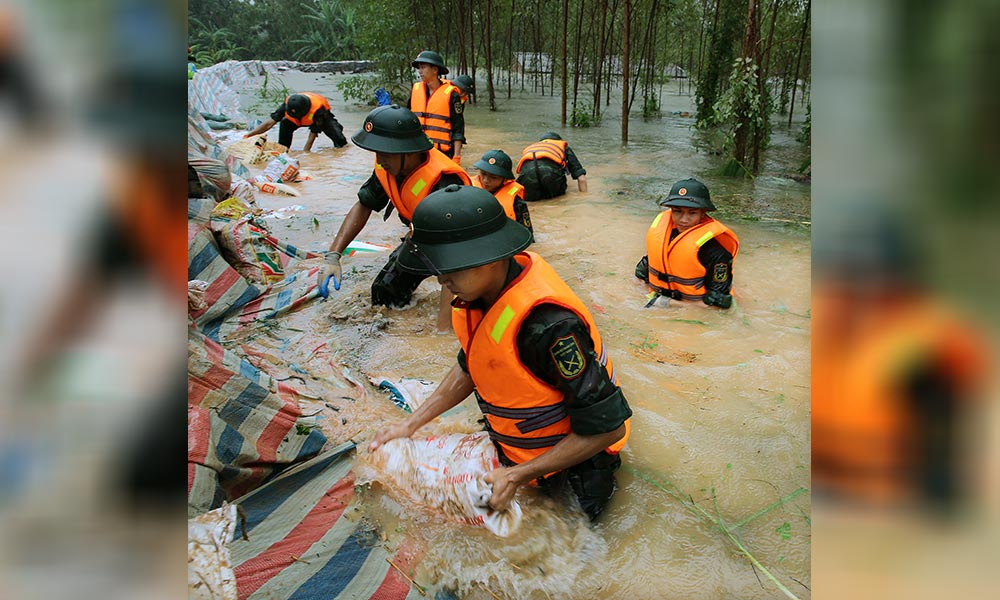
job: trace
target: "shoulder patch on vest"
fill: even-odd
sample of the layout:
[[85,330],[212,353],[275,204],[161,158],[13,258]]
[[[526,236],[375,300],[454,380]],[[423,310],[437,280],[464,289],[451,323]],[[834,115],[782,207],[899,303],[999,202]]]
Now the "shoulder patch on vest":
[[712,280],[717,283],[721,283],[727,281],[728,268],[725,263],[719,263],[714,266]]
[[567,336],[559,338],[550,347],[549,351],[561,375],[566,379],[572,379],[578,376],[583,372],[585,365],[585,359],[574,335],[571,334]]
[[462,114],[464,109],[464,105],[461,101],[454,103],[454,109],[457,115],[458,114]]

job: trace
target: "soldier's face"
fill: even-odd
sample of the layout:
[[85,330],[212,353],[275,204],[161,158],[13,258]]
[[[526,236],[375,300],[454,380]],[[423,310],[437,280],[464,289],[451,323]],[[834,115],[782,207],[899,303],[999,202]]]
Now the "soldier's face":
[[386,172],[395,177],[403,175],[407,175],[415,169],[420,163],[420,153],[412,154],[392,154],[377,152],[376,159],[378,163]]
[[682,233],[701,222],[706,212],[704,209],[693,208],[673,207],[671,210],[672,218],[679,231]]
[[504,181],[503,177],[498,176],[485,172],[481,172],[479,177],[484,189],[490,193],[494,193],[500,188]]
[[438,67],[427,63],[417,63],[417,70],[422,81],[429,82],[438,79]]
[[463,301],[470,302],[481,298],[490,304],[497,298],[505,280],[507,271],[507,260],[502,260],[481,266],[437,276],[438,282]]

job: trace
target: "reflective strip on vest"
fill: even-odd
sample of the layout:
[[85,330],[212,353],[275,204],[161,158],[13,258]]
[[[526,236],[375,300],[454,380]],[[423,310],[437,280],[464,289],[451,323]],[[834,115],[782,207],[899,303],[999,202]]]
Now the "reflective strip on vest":
[[712,231],[708,231],[695,242],[699,248],[708,241],[714,237],[714,233]]
[[515,311],[510,306],[506,306],[492,329],[490,333],[490,338],[498,345],[504,332],[511,322],[515,315]]
[[422,177],[411,187],[411,192],[414,196],[419,195],[422,190],[426,187],[427,183]]

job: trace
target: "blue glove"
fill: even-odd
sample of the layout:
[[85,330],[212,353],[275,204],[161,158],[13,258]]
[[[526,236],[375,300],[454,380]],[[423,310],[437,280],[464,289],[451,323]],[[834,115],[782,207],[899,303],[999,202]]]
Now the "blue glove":
[[331,278],[333,280],[334,290],[339,291],[342,279],[342,271],[340,263],[341,253],[332,251],[327,254],[326,262],[317,275],[318,290],[320,296],[327,298],[329,294],[329,284]]

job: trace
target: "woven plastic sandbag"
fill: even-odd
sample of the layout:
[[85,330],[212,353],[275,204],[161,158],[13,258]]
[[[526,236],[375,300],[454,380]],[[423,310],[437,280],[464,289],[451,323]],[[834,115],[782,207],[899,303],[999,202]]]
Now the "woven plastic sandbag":
[[379,482],[390,496],[405,508],[415,507],[423,514],[440,520],[484,528],[501,537],[507,537],[516,531],[522,519],[522,509],[515,499],[506,511],[492,511],[487,504],[492,494],[491,485],[482,480],[487,473],[500,466],[495,448],[484,431],[471,434],[453,434],[417,439],[394,439],[382,445],[375,451],[359,458],[355,471],[357,483]]
[[188,573],[189,599],[206,600],[237,600],[237,589],[229,548],[235,532],[237,519],[237,505],[224,503],[222,507],[190,519],[188,523]]

